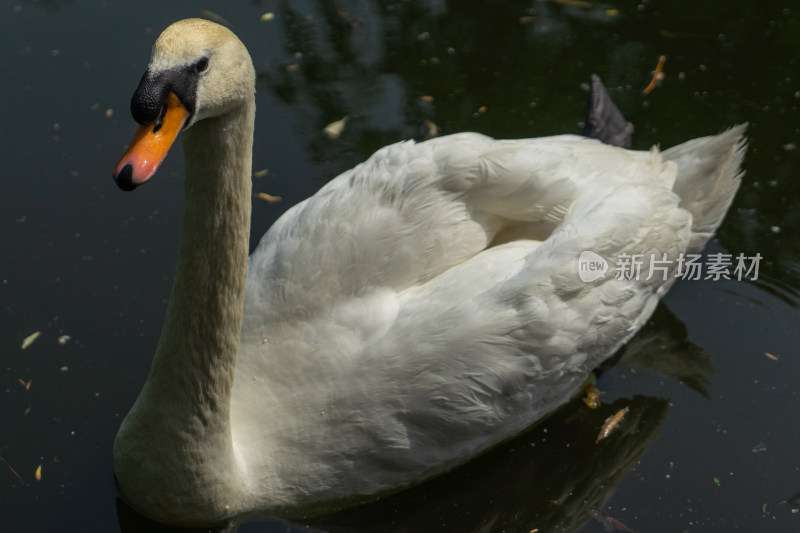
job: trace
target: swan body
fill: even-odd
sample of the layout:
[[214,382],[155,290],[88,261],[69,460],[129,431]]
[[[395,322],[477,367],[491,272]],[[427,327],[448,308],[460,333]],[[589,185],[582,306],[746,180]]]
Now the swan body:
[[[698,253],[723,217],[738,186],[743,148],[743,126],[663,151],[635,152],[570,135],[538,139],[495,140],[472,132],[387,146],[285,213],[264,236],[248,263],[251,155],[254,108],[254,71],[246,49],[227,28],[194,18],[172,24],[157,38],[151,62],[131,104],[140,132],[113,175],[123,189],[132,189],[149,179],[175,135],[184,130],[186,198],[178,266],[164,326],[148,379],[115,439],[113,464],[122,493],[143,513],[162,522],[185,525],[214,524],[254,511],[289,516],[318,512],[412,484],[452,468],[521,431],[566,401],[599,363],[611,355],[643,325],[672,282],[680,253]],[[623,253],[672,261],[668,276],[616,276],[615,263]],[[605,276],[585,283],[579,278],[578,259],[582,251],[591,251],[611,265]]]

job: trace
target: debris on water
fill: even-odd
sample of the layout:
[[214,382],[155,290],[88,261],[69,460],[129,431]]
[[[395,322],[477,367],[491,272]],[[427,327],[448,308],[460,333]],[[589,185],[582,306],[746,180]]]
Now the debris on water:
[[430,139],[435,137],[439,134],[439,129],[437,125],[433,122],[427,119],[426,118],[425,124],[427,132],[425,138]]
[[1,456],[0,457],[0,462],[4,463],[8,468],[13,475],[18,479],[20,483],[25,483],[23,479],[13,467]]
[[231,25],[229,21],[220,15],[212,11],[208,10],[201,10],[201,14],[206,18],[212,21],[225,26],[230,27]]
[[269,172],[269,170],[267,169],[263,169],[254,172],[254,177],[259,178],[266,176]]
[[659,59],[655,69],[651,80],[647,87],[643,90],[643,94],[647,95],[654,90],[658,83],[664,79],[664,74],[662,70],[667,56],[661,55]]
[[61,345],[64,345],[72,338],[68,335],[63,335],[57,338],[57,342]]
[[24,350],[30,346],[41,334],[41,332],[40,331],[36,331],[28,336],[24,339],[21,346],[22,350]]
[[713,481],[716,486],[720,486],[720,481],[718,477],[716,476],[714,476],[713,479]]
[[597,509],[589,509],[588,512],[598,522],[603,525],[606,531],[621,531],[631,533],[636,533],[632,529],[619,520],[612,517],[605,511]]
[[342,133],[349,118],[350,117],[346,116],[341,119],[333,122],[327,125],[324,129],[325,134],[331,139],[337,139]]
[[590,409],[596,409],[600,404],[600,396],[604,393],[594,386],[594,385],[590,384],[585,387],[585,395],[582,400]]
[[112,117],[114,112],[113,109],[109,108],[107,108],[104,113],[104,114],[106,118],[110,118]]
[[266,12],[260,16],[260,20],[265,22],[267,21],[271,21],[275,18],[275,14],[271,12]]
[[768,352],[765,352],[764,355],[768,358],[774,361],[778,361],[779,360],[779,356],[772,354]]
[[789,512],[794,515],[800,513],[800,492],[798,492],[789,497],[788,499],[772,504],[770,509],[768,509],[768,503],[762,503],[762,513],[767,516],[775,518],[777,513],[784,508],[788,508]]
[[30,388],[32,383],[32,381],[30,378],[27,382],[22,379],[18,379],[18,382],[24,387],[26,391],[31,389]]
[[274,203],[278,202],[282,200],[282,196],[272,195],[267,193],[261,192],[255,194],[256,198],[260,199],[269,203]]
[[760,453],[765,452],[767,451],[767,447],[765,443],[761,442],[760,442],[758,443],[757,443],[753,446],[752,451],[754,453]]
[[431,103],[434,101],[434,97],[430,95],[423,95],[419,98],[422,102]]
[[601,429],[596,440],[598,442],[608,437],[611,433],[621,422],[629,410],[629,407],[624,407],[626,408],[621,409],[615,414],[607,419]]
[[37,481],[41,481],[42,477],[42,465],[39,465],[36,469],[35,474],[35,478]]

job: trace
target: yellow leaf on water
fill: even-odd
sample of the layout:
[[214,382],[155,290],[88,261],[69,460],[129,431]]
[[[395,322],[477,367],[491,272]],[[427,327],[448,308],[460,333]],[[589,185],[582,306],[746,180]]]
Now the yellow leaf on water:
[[282,200],[282,196],[272,195],[264,192],[260,192],[255,194],[255,198],[256,197],[269,203],[273,203],[278,202]]
[[21,348],[24,350],[30,346],[40,335],[41,333],[40,331],[36,331],[30,335],[25,338],[22,343]]
[[349,118],[350,117],[346,116],[345,117],[337,121],[331,123],[327,125],[324,129],[325,134],[331,139],[337,139],[342,133]]
[[263,169],[254,172],[254,177],[256,177],[258,178],[266,176],[269,172],[269,170],[267,169]]
[[261,21],[270,21],[274,19],[275,18],[275,14],[271,12],[267,12],[267,13],[262,14],[260,18]]
[[625,407],[625,408],[618,410],[617,413],[607,419],[602,427],[600,432],[596,439],[596,443],[604,439],[609,436],[614,429],[618,426],[625,416],[629,411],[629,407]]
[[36,470],[35,473],[35,478],[37,481],[41,481],[42,477],[42,465],[39,465]]

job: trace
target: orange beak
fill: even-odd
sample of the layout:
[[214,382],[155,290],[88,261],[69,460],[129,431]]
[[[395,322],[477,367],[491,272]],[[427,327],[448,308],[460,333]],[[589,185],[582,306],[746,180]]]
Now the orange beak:
[[150,179],[166,156],[167,152],[174,142],[189,116],[189,112],[174,93],[169,92],[164,103],[165,108],[160,119],[150,124],[140,125],[126,152],[114,170],[113,176],[119,187],[125,190],[132,190]]

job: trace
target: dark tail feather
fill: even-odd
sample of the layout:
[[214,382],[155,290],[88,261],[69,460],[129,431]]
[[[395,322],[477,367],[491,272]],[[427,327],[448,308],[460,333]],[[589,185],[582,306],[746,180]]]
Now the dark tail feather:
[[606,144],[630,149],[633,130],[633,125],[629,122],[625,118],[611,99],[600,78],[592,73],[589,107],[583,134],[584,136],[597,139]]

